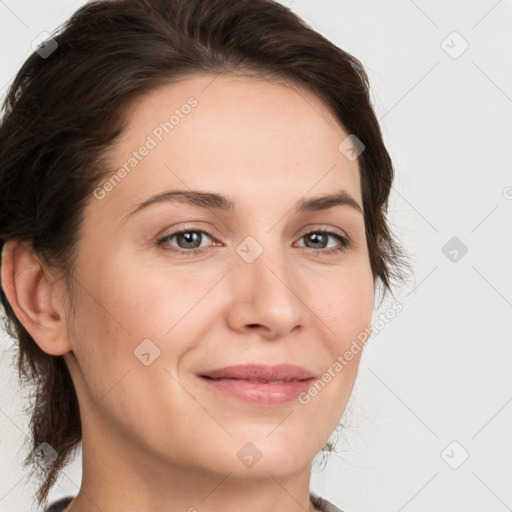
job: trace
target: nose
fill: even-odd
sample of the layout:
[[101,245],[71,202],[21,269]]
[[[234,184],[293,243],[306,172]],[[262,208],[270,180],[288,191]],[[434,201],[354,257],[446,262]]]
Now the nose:
[[264,339],[273,340],[286,337],[297,333],[307,326],[311,313],[307,305],[306,282],[286,258],[285,251],[280,249],[272,251],[267,249],[253,261],[239,257],[235,263],[235,268],[230,272],[231,288],[234,292],[228,315],[228,322],[231,328],[243,333],[258,332]]

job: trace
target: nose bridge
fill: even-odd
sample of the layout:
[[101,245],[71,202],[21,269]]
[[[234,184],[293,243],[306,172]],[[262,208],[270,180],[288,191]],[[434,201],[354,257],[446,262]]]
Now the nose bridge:
[[289,253],[275,234],[266,233],[258,237],[260,241],[252,236],[246,237],[236,248],[237,256],[234,277],[238,282],[237,286],[238,296],[235,300],[238,304],[234,308],[243,308],[242,316],[235,315],[245,326],[257,324],[268,328],[276,334],[284,335],[296,326],[304,323],[305,308],[304,303],[300,298],[300,281],[289,259]]
[[272,288],[276,286],[276,281],[283,287],[289,291],[286,285],[290,286],[289,281],[293,281],[293,271],[289,261],[287,259],[289,256],[279,240],[277,240],[275,234],[264,233],[257,235],[258,239],[252,236],[248,236],[237,246],[236,251],[240,260],[237,264],[244,276],[248,281],[254,281],[253,285],[267,286]]

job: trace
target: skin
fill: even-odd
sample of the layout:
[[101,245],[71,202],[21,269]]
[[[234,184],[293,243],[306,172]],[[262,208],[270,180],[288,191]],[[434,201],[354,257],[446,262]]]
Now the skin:
[[[309,368],[319,378],[371,323],[374,291],[362,213],[346,205],[299,215],[292,210],[296,202],[343,189],[362,207],[359,167],[337,149],[348,135],[315,95],[284,82],[229,75],[214,77],[202,74],[155,90],[138,99],[130,108],[128,126],[112,154],[112,170],[120,168],[155,128],[193,95],[199,104],[126,176],[102,199],[90,198],[85,214],[76,268],[75,316],[68,310],[63,282],[56,270],[45,268],[25,244],[8,241],[3,254],[2,281],[14,283],[5,292],[17,316],[44,352],[65,357],[78,395],[83,429],[83,477],[80,492],[68,509],[75,512],[162,511],[239,512],[242,502],[244,512],[309,510],[309,483],[313,458],[321,450],[343,413],[353,387],[362,350],[306,406],[295,401],[281,406],[259,407],[215,393],[196,377],[198,372],[240,363],[291,363]],[[172,202],[159,203],[125,217],[152,194],[175,189],[222,193],[236,202],[235,210],[222,211]],[[192,251],[184,241],[170,235],[184,229],[211,231],[198,242],[205,252],[189,257],[178,250]],[[304,235],[321,230],[337,231],[350,239],[351,245],[343,251],[326,252],[342,245],[332,236],[315,245]],[[157,345],[161,355],[146,367],[133,353],[145,338]],[[250,235],[264,251],[250,264],[235,250]],[[236,454],[249,441],[263,454],[255,465],[247,468]]]

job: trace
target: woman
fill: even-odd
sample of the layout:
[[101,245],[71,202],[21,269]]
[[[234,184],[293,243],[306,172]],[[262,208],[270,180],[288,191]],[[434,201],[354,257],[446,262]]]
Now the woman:
[[25,62],[7,94],[0,131],[0,242],[2,246],[2,296],[11,335],[19,341],[19,372],[33,381],[37,394],[31,422],[33,449],[26,462],[43,473],[37,501],[47,507],[48,491],[81,442],[83,475],[80,491],[47,509],[53,511],[234,511],[340,511],[308,490],[313,458],[323,449],[345,410],[357,373],[365,333],[369,332],[377,284],[388,291],[393,278],[403,278],[404,256],[388,229],[386,210],[394,171],[369,99],[368,79],[360,63],[304,24],[288,9],[270,0],[109,0],[87,4]]

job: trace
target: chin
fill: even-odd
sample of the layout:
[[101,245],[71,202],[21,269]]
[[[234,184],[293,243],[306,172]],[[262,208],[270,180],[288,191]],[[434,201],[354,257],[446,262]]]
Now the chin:
[[322,443],[319,448],[309,446],[312,440],[304,438],[300,441],[284,431],[279,436],[275,431],[269,435],[271,428],[258,435],[244,436],[238,436],[226,443],[219,446],[219,458],[215,465],[216,471],[221,471],[226,474],[231,472],[231,477],[245,479],[249,478],[268,479],[269,474],[276,478],[283,479],[298,473],[309,467],[318,451],[320,451]]

